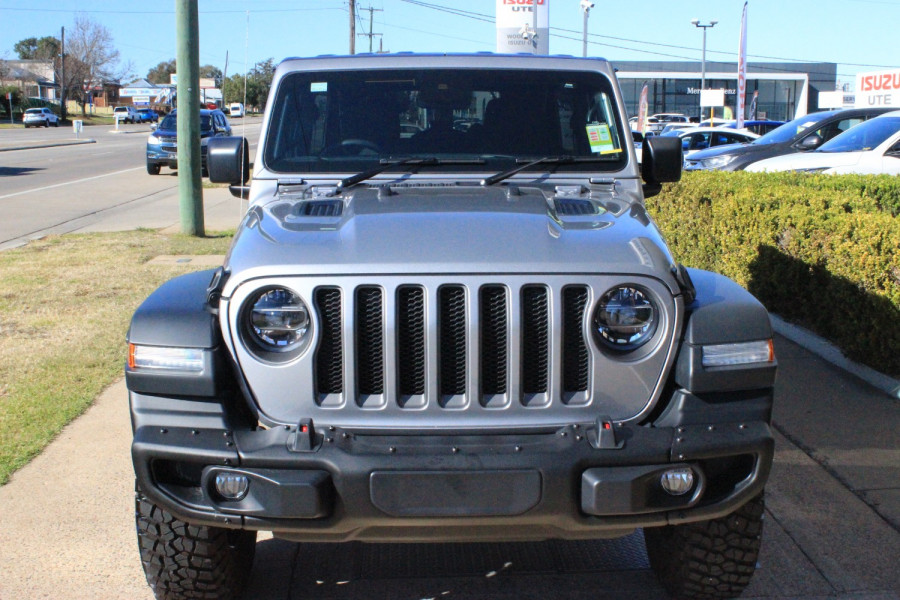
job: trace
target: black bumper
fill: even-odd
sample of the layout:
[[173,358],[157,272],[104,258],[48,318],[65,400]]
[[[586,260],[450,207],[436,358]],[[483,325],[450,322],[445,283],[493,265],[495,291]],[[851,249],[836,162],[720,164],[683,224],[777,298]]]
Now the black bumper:
[[[762,490],[771,466],[775,444],[766,421],[681,425],[668,427],[616,426],[598,436],[603,424],[571,424],[552,430],[499,432],[488,435],[404,434],[317,427],[303,433],[296,427],[249,431],[229,428],[220,403],[182,401],[131,393],[132,415],[135,428],[132,452],[138,483],[148,497],[185,521],[205,525],[275,531],[281,537],[310,541],[448,541],[562,539],[616,537],[637,528],[716,518],[728,514]],[[690,467],[696,480],[690,492],[677,496],[665,492],[660,483],[661,473],[676,466]],[[248,494],[240,500],[226,500],[215,491],[216,475],[224,472],[246,476],[250,482]]]

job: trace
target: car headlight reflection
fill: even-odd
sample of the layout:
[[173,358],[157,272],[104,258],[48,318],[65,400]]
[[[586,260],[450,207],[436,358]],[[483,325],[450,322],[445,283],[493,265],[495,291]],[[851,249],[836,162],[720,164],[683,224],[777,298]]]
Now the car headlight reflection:
[[700,163],[704,168],[711,169],[717,169],[725,167],[738,157],[736,155],[726,154],[701,160]]
[[602,295],[597,304],[594,315],[593,324],[597,339],[606,347],[620,351],[634,350],[645,343],[653,336],[659,319],[659,312],[649,293],[638,287],[629,285],[623,285],[611,289]]
[[306,305],[298,295],[286,288],[274,288],[260,292],[250,302],[247,318],[246,328],[253,341],[260,349],[271,352],[286,352],[298,349],[306,343],[310,329],[310,314]]

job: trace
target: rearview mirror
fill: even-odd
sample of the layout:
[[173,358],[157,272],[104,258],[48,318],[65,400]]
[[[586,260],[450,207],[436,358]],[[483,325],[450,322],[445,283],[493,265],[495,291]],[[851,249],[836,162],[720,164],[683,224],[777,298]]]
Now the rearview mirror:
[[645,139],[642,148],[641,175],[645,182],[643,187],[645,198],[658,194],[661,190],[661,183],[679,181],[681,177],[683,161],[682,141],[679,137],[653,136]]
[[209,139],[207,150],[207,164],[210,181],[214,183],[225,183],[235,185],[243,185],[250,179],[249,158],[249,144],[245,137],[234,136],[236,137],[214,137]]
[[808,151],[816,149],[824,143],[824,139],[819,135],[814,133],[802,139],[796,146],[802,151]]

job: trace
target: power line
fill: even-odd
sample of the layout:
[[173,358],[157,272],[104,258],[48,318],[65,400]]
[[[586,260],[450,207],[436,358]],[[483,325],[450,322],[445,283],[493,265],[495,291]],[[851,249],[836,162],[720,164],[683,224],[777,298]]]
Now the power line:
[[[419,0],[400,0],[403,2],[442,12],[485,22],[496,22],[492,16],[426,2]],[[589,34],[589,37],[614,40],[660,47],[699,52],[700,50],[692,47],[646,41],[637,39],[595,34]],[[693,58],[662,52],[657,52],[624,46],[589,41],[589,43],[630,51],[685,60],[697,60]],[[796,59],[753,54],[748,54],[751,58],[803,63],[827,62],[826,61],[803,59]],[[551,36],[563,39],[581,41],[582,37],[572,38],[552,31],[559,31],[581,35],[581,32],[563,28],[551,27]],[[849,63],[841,62],[837,64],[857,67],[880,68],[894,68],[894,65],[888,65]],[[734,57],[738,56],[736,52],[714,50],[710,50],[706,52]]]

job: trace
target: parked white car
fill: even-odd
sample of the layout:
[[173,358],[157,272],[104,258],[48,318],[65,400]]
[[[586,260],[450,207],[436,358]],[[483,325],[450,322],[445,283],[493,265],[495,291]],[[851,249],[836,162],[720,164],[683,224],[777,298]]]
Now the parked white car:
[[900,111],[892,111],[866,121],[840,134],[811,152],[790,154],[767,159],[750,164],[745,170],[756,172],[792,171],[815,172],[834,174],[854,173],[859,174],[885,174],[900,175]]
[[42,108],[31,108],[26,110],[23,116],[23,123],[25,128],[43,126],[50,127],[51,123],[55,127],[59,127],[59,117],[48,108],[44,107]]
[[243,103],[231,103],[229,106],[229,115],[233,118],[242,118],[245,114],[245,109]]
[[138,113],[134,106],[119,106],[114,108],[114,117],[116,120],[130,123],[135,123],[142,120],[141,116]]

